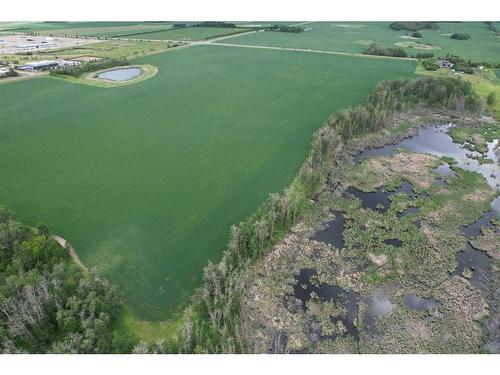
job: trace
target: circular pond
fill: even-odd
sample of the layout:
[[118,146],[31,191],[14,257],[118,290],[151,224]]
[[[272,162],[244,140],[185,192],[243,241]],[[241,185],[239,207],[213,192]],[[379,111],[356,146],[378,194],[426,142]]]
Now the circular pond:
[[131,67],[129,68],[121,68],[110,70],[97,74],[96,78],[104,80],[108,80],[116,82],[121,82],[130,80],[140,75],[142,70],[137,67]]

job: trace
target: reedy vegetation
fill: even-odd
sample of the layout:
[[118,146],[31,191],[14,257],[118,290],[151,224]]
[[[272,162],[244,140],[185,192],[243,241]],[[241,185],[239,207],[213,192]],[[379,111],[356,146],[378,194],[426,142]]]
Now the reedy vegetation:
[[246,352],[245,333],[240,324],[240,297],[246,285],[246,274],[252,264],[282,238],[290,228],[312,210],[311,198],[319,193],[334,170],[335,156],[345,143],[355,137],[379,130],[391,123],[392,116],[397,112],[414,109],[429,109],[480,114],[484,108],[484,103],[467,82],[451,78],[424,78],[405,81],[401,80],[380,82],[365,102],[360,106],[335,113],[314,135],[310,153],[293,182],[280,194],[271,194],[265,203],[249,219],[231,227],[228,244],[219,263],[209,263],[204,270],[203,282],[187,312],[188,317],[183,332],[179,350],[184,352],[209,353],[239,353]]

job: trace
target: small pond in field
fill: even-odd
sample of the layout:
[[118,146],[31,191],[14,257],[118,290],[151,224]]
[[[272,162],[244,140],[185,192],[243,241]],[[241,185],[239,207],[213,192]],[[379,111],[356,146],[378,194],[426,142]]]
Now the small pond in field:
[[110,70],[100,73],[97,76],[98,79],[108,80],[118,82],[127,81],[133,79],[141,74],[141,69],[137,67],[132,67],[130,68],[122,68]]

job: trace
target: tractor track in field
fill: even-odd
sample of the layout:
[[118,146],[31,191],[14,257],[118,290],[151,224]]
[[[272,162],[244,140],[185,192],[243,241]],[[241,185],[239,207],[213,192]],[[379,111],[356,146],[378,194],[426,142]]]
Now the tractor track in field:
[[89,273],[89,269],[85,266],[81,260],[73,247],[67,240],[60,236],[53,233],[52,237],[63,249],[67,250],[70,256],[80,268]]

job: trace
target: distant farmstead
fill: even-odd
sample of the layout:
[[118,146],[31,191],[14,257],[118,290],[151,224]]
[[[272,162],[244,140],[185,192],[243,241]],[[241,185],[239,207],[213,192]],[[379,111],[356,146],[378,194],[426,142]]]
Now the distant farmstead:
[[438,59],[437,64],[440,68],[445,68],[450,69],[452,68],[454,64],[447,60],[439,60]]

